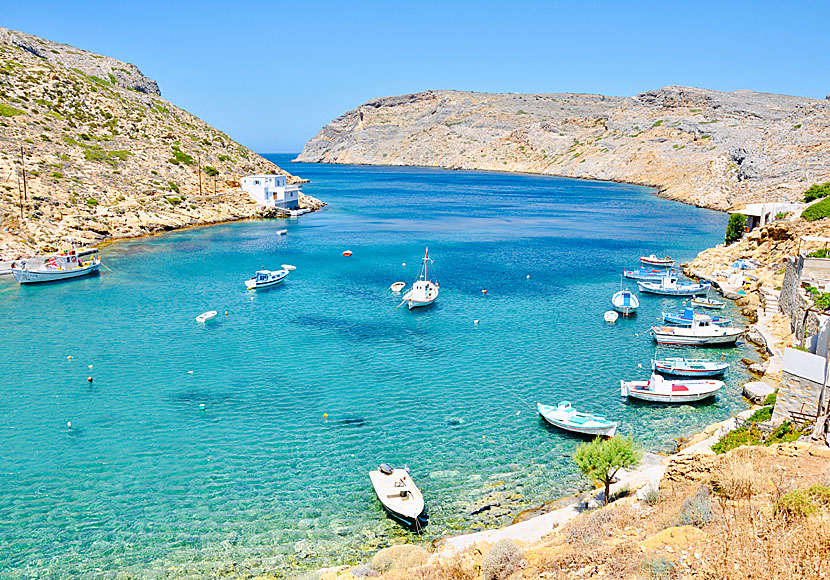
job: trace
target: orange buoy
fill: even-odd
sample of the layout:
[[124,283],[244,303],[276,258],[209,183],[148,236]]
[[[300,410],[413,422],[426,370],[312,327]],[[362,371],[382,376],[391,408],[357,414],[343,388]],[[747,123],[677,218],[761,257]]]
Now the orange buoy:
[[487,294],[488,291],[485,289],[483,289],[482,292],[483,294]]
[[343,252],[344,257],[345,256],[348,257],[352,255],[352,251],[351,250],[347,250]]
[[226,316],[228,316],[228,311],[225,311],[224,314]]

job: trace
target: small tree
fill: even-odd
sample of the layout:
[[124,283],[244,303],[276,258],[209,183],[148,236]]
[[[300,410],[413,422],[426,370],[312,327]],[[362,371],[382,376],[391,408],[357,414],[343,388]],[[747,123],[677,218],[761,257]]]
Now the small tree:
[[728,245],[741,238],[744,232],[745,225],[748,217],[739,213],[731,214],[726,228],[725,241]]
[[589,443],[584,443],[579,446],[574,454],[573,458],[583,474],[595,481],[603,482],[605,489],[604,503],[608,504],[610,492],[610,486],[615,476],[620,469],[636,466],[642,458],[642,449],[629,437],[615,436],[605,440],[599,437]]

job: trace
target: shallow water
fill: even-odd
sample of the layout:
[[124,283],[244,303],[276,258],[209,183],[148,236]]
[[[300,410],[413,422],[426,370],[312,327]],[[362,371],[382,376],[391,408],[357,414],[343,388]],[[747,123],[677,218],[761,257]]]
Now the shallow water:
[[[532,405],[570,399],[577,407],[621,421],[620,432],[637,437],[649,450],[671,451],[674,439],[744,408],[739,388],[745,373],[734,365],[717,400],[696,406],[664,407],[622,402],[618,380],[643,377],[655,347],[647,332],[662,310],[681,310],[681,300],[642,295],[639,314],[610,326],[602,320],[623,268],[636,266],[641,253],[668,253],[683,262],[721,240],[727,216],[660,199],[643,187],[522,175],[401,168],[295,165],[277,155],[279,164],[313,181],[304,190],[330,203],[323,211],[293,220],[253,221],[196,229],[111,245],[101,253],[108,270],[99,276],[55,285],[24,287],[0,279],[0,385],[0,571],[4,578],[108,578],[123,570],[145,578],[211,577],[220,570],[254,574],[277,569],[294,570],[365,558],[370,550],[408,536],[382,514],[365,473],[382,461],[408,465],[428,500],[431,520],[422,542],[459,530],[506,523],[512,514],[586,485],[569,459],[579,440],[540,423]],[[442,290],[432,308],[408,312],[388,289],[393,281],[413,282],[427,244]],[[262,266],[275,269],[285,262],[298,266],[282,286],[256,293],[247,292],[242,281]],[[737,360],[753,351],[745,345],[733,350],[681,351]],[[221,312],[215,322],[199,326],[193,317],[211,308]],[[470,512],[493,502],[502,505],[474,516]],[[743,321],[730,303],[726,314]]]

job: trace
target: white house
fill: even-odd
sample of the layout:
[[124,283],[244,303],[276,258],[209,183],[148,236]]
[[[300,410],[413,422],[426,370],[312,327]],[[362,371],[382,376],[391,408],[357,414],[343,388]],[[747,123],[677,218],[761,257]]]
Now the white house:
[[798,203],[769,202],[767,203],[757,203],[747,204],[743,209],[731,209],[727,212],[731,214],[736,213],[744,214],[748,218],[746,224],[747,231],[751,231],[759,226],[763,226],[773,221],[778,213],[797,213],[806,205]]
[[267,208],[278,207],[288,209],[296,209],[298,206],[300,186],[296,184],[287,184],[285,175],[272,175],[254,175],[243,177],[241,181],[241,188],[245,191],[261,206]]

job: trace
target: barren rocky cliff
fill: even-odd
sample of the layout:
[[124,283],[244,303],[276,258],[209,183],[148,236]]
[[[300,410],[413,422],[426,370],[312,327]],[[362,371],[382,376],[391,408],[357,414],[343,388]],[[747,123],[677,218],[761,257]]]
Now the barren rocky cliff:
[[[258,215],[258,208],[239,187],[239,177],[253,172],[285,172],[196,117],[162,98],[156,82],[143,75],[135,65],[23,33],[0,28],[0,261],[58,248],[69,238],[79,243],[95,243],[105,238],[135,236],[192,225],[229,221]],[[301,196],[301,206],[317,202]]]
[[663,196],[699,206],[722,210],[755,201],[796,201],[812,183],[830,181],[830,100],[742,91],[728,93],[688,87],[672,86],[626,98],[579,94],[495,94],[453,91],[432,91],[372,100],[336,118],[307,143],[297,160],[311,162],[432,166],[445,168],[513,171],[638,183],[659,187]]

